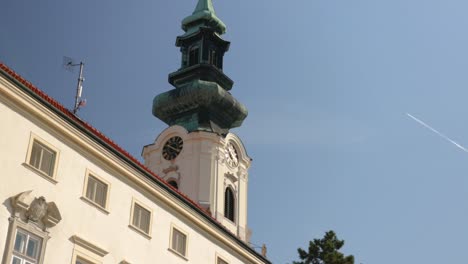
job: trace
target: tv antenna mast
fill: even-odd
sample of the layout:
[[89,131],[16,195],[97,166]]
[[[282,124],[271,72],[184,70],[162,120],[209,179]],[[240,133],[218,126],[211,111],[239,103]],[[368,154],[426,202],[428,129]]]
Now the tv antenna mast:
[[63,65],[65,69],[72,72],[74,68],[75,67],[79,66],[79,75],[78,79],[74,105],[73,112],[75,115],[77,112],[81,107],[86,105],[86,99],[82,99],[82,85],[84,80],[83,73],[84,64],[82,61],[79,63],[75,63],[71,58],[63,56]]

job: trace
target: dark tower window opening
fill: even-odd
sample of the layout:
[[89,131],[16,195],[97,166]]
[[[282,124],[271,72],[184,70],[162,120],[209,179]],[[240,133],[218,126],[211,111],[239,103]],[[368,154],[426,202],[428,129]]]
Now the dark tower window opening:
[[191,48],[189,54],[189,65],[187,66],[192,66],[198,64],[199,62],[199,56],[200,50],[198,46]]
[[181,48],[182,56],[182,67],[186,67],[187,65],[187,49],[188,48],[185,47]]
[[209,62],[213,65],[217,67],[218,67],[218,56],[216,50],[210,50],[209,57]]
[[173,187],[178,190],[178,184],[175,180],[172,180],[168,181],[168,184],[172,186]]
[[224,216],[230,220],[234,222],[235,205],[234,196],[232,189],[228,187],[225,192],[224,209]]

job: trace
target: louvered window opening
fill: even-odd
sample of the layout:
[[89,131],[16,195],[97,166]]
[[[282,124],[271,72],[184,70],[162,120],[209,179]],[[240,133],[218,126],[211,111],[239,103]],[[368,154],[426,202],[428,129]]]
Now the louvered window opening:
[[230,188],[226,188],[225,195],[224,212],[224,216],[230,220],[234,222],[234,217],[235,207],[234,196],[233,192]]
[[215,66],[218,67],[218,58],[217,54],[215,50],[210,50],[209,59],[210,63]]
[[197,46],[196,48],[192,48],[189,53],[189,66],[191,66],[195,65],[199,63],[199,50],[200,50]]

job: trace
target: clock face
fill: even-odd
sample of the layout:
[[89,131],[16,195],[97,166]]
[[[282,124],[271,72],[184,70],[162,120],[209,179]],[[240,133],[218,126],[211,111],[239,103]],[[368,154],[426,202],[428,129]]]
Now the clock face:
[[226,150],[227,154],[226,153],[227,158],[227,162],[230,166],[235,167],[238,165],[238,155],[236,150],[232,143],[229,143]]
[[179,155],[183,148],[183,141],[181,137],[176,136],[171,138],[165,143],[165,144],[162,151],[162,154],[165,160],[172,160],[176,158]]

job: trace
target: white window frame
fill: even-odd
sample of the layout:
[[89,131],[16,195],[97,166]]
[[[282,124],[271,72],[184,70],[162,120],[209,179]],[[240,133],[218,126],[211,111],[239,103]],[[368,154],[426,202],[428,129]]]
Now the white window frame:
[[220,261],[224,261],[224,263],[229,264],[229,261],[227,261],[227,257],[226,259],[223,255],[222,257],[219,253],[216,253],[215,256],[215,263],[218,264],[224,264],[219,262]]
[[[110,194],[111,186],[110,182],[109,182],[101,177],[97,174],[88,169],[87,168],[84,181],[83,192],[81,199],[89,203],[97,208],[103,212],[107,214],[109,214]],[[105,203],[104,207],[98,203],[91,199],[87,197],[88,182],[90,177],[92,177],[99,181],[107,186],[107,191],[105,197]]]
[[222,261],[227,264],[229,264],[229,263],[226,259],[226,258],[221,256],[220,254],[216,253],[215,256],[215,263],[218,264],[224,264],[219,262]]
[[90,256],[83,252],[78,250],[74,250],[73,253],[72,260],[71,264],[76,264],[77,261],[81,259],[82,260],[88,262],[86,263],[95,264],[102,264],[102,262]]
[[[172,252],[178,256],[184,258],[182,259],[188,260],[188,252],[189,236],[187,232],[183,231],[184,230],[180,228],[174,224],[171,224],[171,229],[169,242],[169,246],[168,250]],[[183,254],[172,247],[173,244],[174,230],[176,230],[180,233],[184,235],[185,235],[185,254]]]
[[[24,165],[44,178],[51,182],[55,184],[57,183],[57,173],[60,154],[60,151],[55,147],[51,144],[46,141],[35,134],[31,133],[30,137],[29,142],[26,158]],[[47,172],[43,171],[31,164],[31,159],[34,143],[36,143],[42,146],[51,151],[55,152],[54,163],[52,174],[48,174]]]
[[16,235],[19,229],[24,233],[27,233],[27,235],[39,238],[41,241],[41,247],[39,251],[38,250],[38,255],[37,262],[30,262],[37,264],[44,264],[44,257],[48,239],[49,239],[48,233],[41,230],[37,227],[32,224],[26,224],[14,217],[9,218],[10,223],[7,238],[6,249],[5,247],[6,253],[5,258],[3,263],[8,263],[8,264],[12,263],[13,256],[18,254],[13,253],[14,249],[14,245],[16,240]]
[[[129,227],[145,236],[146,237],[150,239],[151,239],[152,228],[153,216],[153,210],[139,201],[133,197],[132,201],[130,217]],[[148,232],[133,224],[135,209],[135,205],[137,205],[144,209],[148,211],[150,215],[149,223]]]

